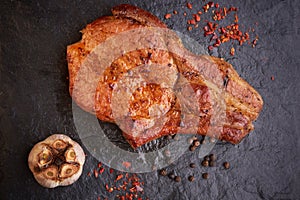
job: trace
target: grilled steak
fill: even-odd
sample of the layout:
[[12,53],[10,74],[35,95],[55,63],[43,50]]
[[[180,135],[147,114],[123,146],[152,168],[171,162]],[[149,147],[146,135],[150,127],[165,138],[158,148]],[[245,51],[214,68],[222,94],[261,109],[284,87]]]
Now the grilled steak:
[[70,93],[74,101],[85,111],[95,114],[98,119],[109,122],[117,123],[123,131],[124,136],[134,149],[152,140],[165,135],[180,133],[184,134],[195,133],[203,135],[208,135],[237,144],[254,128],[252,123],[257,117],[263,106],[263,101],[260,95],[246,81],[241,78],[230,64],[219,58],[203,55],[195,55],[184,48],[179,37],[157,18],[150,13],[134,6],[123,4],[112,9],[113,16],[104,16],[91,23],[83,31],[82,40],[69,46],[67,52],[70,86]]

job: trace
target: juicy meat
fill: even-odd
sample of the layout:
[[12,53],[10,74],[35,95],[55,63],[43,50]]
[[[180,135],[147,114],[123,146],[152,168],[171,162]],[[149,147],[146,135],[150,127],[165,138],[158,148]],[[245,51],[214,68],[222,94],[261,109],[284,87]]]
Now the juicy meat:
[[70,93],[75,102],[85,111],[95,114],[101,120],[118,124],[128,142],[135,148],[161,136],[178,133],[186,134],[191,133],[197,133],[203,135],[208,135],[237,144],[254,128],[252,122],[256,119],[263,106],[263,101],[260,95],[245,81],[240,77],[230,64],[219,58],[201,55],[195,55],[184,48],[179,37],[169,29],[159,19],[148,12],[131,5],[120,5],[112,9],[113,16],[102,17],[91,23],[83,31],[82,40],[69,46],[67,52],[70,86]]

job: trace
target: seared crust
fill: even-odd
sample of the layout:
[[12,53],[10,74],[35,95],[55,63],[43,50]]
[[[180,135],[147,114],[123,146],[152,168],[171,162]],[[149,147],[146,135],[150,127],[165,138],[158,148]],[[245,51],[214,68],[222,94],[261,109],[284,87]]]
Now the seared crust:
[[[241,78],[230,64],[221,59],[209,56],[198,56],[192,55],[198,63],[209,62],[216,66],[217,71],[209,71],[210,69],[200,71],[191,65],[188,60],[184,60],[178,55],[163,50],[151,49],[141,49],[126,53],[115,60],[104,72],[102,78],[99,78],[96,91],[90,91],[87,89],[86,93],[95,93],[95,102],[88,101],[86,95],[81,93],[73,93],[74,85],[80,67],[87,56],[99,44],[119,33],[145,27],[153,27],[166,28],[166,25],[150,13],[134,6],[123,4],[112,9],[113,16],[102,17],[88,25],[82,32],[83,33],[82,40],[69,46],[67,50],[70,86],[70,93],[77,104],[83,109],[88,112],[93,113],[101,120],[111,122],[116,122],[111,108],[112,102],[112,95],[115,85],[128,71],[133,69],[148,62],[153,63],[172,68],[175,67],[189,82],[195,93],[202,95],[196,96],[200,110],[193,110],[186,118],[197,118],[198,127],[195,131],[194,123],[186,124],[184,128],[180,127],[181,115],[180,103],[178,98],[170,98],[170,106],[165,104],[167,111],[161,120],[165,122],[159,133],[155,133],[155,128],[161,124],[155,122],[151,128],[140,129],[135,133],[124,133],[125,139],[135,148],[164,135],[173,134],[178,131],[181,133],[197,133],[202,135],[206,135],[209,127],[212,113],[211,97],[208,91],[213,89],[206,85],[206,78],[214,78],[211,74],[216,73],[220,75],[222,79],[222,85],[215,83],[220,88],[225,87],[226,118],[224,124],[217,124],[214,126],[222,126],[219,133],[214,137],[236,144],[240,142],[253,128],[252,121],[256,119],[263,106],[263,101],[260,95],[245,81]],[[168,94],[166,89],[156,89],[162,92],[151,95],[151,86],[143,88],[147,95],[151,96],[150,103],[143,108],[145,97],[140,94],[135,96],[134,101],[129,105],[132,112],[134,109],[134,105],[136,105],[135,111],[136,115],[129,115],[128,117],[135,120],[142,120],[149,119],[149,108],[154,105],[162,101],[163,94]],[[135,123],[129,122],[128,119],[127,128],[133,127]]]

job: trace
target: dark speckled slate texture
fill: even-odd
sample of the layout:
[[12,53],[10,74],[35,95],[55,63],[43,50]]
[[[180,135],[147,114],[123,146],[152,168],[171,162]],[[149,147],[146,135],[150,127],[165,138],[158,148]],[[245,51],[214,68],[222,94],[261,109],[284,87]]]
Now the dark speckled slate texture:
[[[260,40],[255,50],[249,46],[240,47],[233,59],[228,54],[228,46],[223,46],[215,55],[223,57],[233,64],[239,73],[244,78],[260,92],[265,102],[264,108],[255,125],[256,129],[237,146],[220,143],[211,151],[217,155],[217,166],[207,169],[199,167],[200,163],[195,154],[188,152],[168,168],[182,176],[182,182],[176,183],[165,177],[158,176],[157,172],[138,175],[145,183],[145,195],[151,199],[223,199],[251,200],[256,199],[300,199],[299,150],[300,94],[300,66],[299,53],[300,27],[299,1],[294,0],[254,1],[255,0],[223,1],[219,0],[220,5],[238,6],[241,25],[255,27]],[[88,23],[100,16],[109,14],[112,6],[129,1],[74,0],[74,1],[57,0],[23,1],[6,0],[0,2],[0,84],[0,199],[97,199],[98,196],[113,199],[113,195],[104,191],[104,182],[109,180],[107,173],[97,180],[86,175],[92,169],[96,167],[97,161],[88,153],[82,177],[72,186],[53,189],[45,189],[38,185],[27,166],[27,155],[34,144],[55,132],[65,133],[74,139],[79,140],[72,118],[71,99],[68,93],[66,46],[81,39],[79,31]],[[187,32],[186,21],[182,14],[186,1],[173,0],[154,1],[131,1],[132,3],[152,12],[174,29],[188,35],[199,42],[207,46],[208,40],[198,31]],[[163,17],[165,13],[174,11],[178,10],[180,15],[167,21]],[[224,161],[228,161],[232,164],[230,170],[224,171],[221,166]],[[207,181],[199,178],[204,171],[210,172],[210,177]],[[202,1],[193,0],[194,9],[202,7]],[[192,184],[186,179],[191,173],[197,178]],[[197,163],[198,167],[192,170],[187,166],[191,162]],[[272,76],[276,77],[274,81],[270,80]],[[258,22],[257,28],[254,23]]]

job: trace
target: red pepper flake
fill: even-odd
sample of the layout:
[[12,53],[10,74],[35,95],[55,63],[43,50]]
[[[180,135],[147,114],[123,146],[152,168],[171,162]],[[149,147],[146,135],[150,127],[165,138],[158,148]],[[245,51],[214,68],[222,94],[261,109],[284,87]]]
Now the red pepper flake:
[[209,8],[209,6],[210,5],[206,4],[202,7],[204,11],[204,12],[208,12]]
[[114,189],[112,187],[107,190],[109,193],[110,193],[114,191]]
[[196,23],[197,22],[193,19],[188,21],[191,23],[189,24],[195,25]]
[[100,161],[97,166],[98,166],[99,169],[102,165],[102,163]]
[[188,14],[185,12],[182,14],[185,16]]
[[124,175],[121,174],[117,175],[117,176],[115,180],[116,181],[117,181],[123,178],[123,176]]
[[208,50],[211,51],[212,51],[214,47],[210,45],[209,47],[208,45]]
[[187,3],[187,8],[192,9],[192,4],[191,3]]
[[235,54],[235,49],[232,47],[230,51],[230,53],[233,57]]
[[102,167],[99,169],[99,173],[102,174],[103,173],[105,169]]
[[108,184],[105,184],[106,191],[107,190],[109,189]]
[[111,175],[114,171],[111,167],[109,170],[109,171]]
[[197,22],[199,22],[201,19],[199,15],[198,14],[194,14],[194,17]]
[[202,11],[198,11],[198,14],[201,15],[202,15]]
[[208,4],[210,8],[213,7],[214,7],[214,2],[208,2]]
[[168,12],[165,16],[165,19],[170,19],[171,18],[171,14],[169,13]]
[[131,168],[131,163],[126,161],[125,160],[122,164],[124,167],[128,169],[130,166]]
[[187,30],[190,31],[192,31],[192,27],[190,26],[188,26]]
[[215,5],[215,8],[219,8],[219,4],[217,2]]
[[235,16],[234,14],[235,18],[234,22],[237,23],[238,23],[239,19],[238,20],[238,16],[235,12]]
[[91,176],[91,173],[89,172],[88,171],[87,176]]
[[175,10],[174,9],[173,14],[177,15],[175,14],[177,14],[179,13]]
[[98,178],[98,172],[95,168],[94,173],[95,178]]
[[271,76],[271,80],[274,81],[275,79],[275,77],[273,76]]

